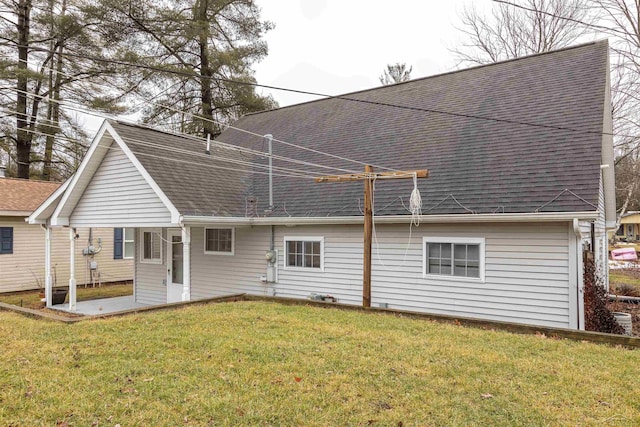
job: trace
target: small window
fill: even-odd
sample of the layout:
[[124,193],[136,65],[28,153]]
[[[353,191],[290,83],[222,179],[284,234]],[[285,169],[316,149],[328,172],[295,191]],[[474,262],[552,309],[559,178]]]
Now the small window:
[[294,268],[315,269],[324,270],[324,237],[286,237],[284,242],[286,254],[285,259],[285,268]]
[[205,228],[205,245],[204,252],[207,254],[230,255],[234,255],[234,235],[235,233],[234,228]]
[[159,229],[152,230],[141,230],[141,262],[160,264],[162,263],[161,255],[162,256],[161,234]]
[[0,254],[13,254],[13,227],[0,227]]
[[123,253],[124,253],[123,259],[134,259],[135,242],[134,238],[135,234],[135,228],[124,228],[124,239],[123,243],[124,249]]
[[114,228],[114,259],[133,259],[134,255],[135,241],[134,243],[135,228]]
[[424,275],[429,276],[434,275],[441,276],[445,278],[459,278],[484,280],[484,239],[474,238],[467,239],[455,238],[432,238],[426,237],[423,239],[424,245]]

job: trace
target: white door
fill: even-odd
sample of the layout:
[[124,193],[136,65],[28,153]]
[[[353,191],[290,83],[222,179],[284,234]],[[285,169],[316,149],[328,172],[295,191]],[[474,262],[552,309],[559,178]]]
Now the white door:
[[184,264],[183,259],[183,247],[181,234],[181,230],[168,230],[167,237],[167,269],[167,303],[177,302],[182,301]]

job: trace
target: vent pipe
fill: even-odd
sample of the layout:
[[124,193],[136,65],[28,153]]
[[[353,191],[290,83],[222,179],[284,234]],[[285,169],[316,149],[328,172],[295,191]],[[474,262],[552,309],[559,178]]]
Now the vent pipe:
[[207,137],[206,154],[209,155],[210,155],[210,135],[208,132]]
[[6,175],[6,168],[4,166],[0,166],[0,178],[4,178]]

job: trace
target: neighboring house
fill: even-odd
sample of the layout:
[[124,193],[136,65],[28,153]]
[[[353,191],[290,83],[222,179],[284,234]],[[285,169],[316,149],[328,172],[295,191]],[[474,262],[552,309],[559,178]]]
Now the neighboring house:
[[[45,259],[45,233],[40,226],[28,224],[25,219],[56,190],[60,187],[59,183],[8,178],[0,175],[0,292],[7,292],[36,289],[45,285],[44,263]],[[79,284],[92,283],[92,278],[106,282],[131,280],[133,276],[133,259],[114,260],[114,250],[122,252],[125,244],[122,238],[119,247],[114,246],[114,237],[118,234],[113,229],[79,228],[77,231],[79,244],[76,253],[77,261],[75,271]],[[52,234],[51,256],[52,274],[58,286],[68,286],[70,258],[68,234],[62,228],[54,230]],[[97,253],[83,255],[83,250],[89,246],[90,238]],[[95,262],[92,270],[90,263]]]
[[620,220],[620,225],[616,233],[616,236],[625,238],[628,241],[640,241],[640,212],[636,211],[627,212]]
[[[606,277],[606,231],[615,225],[615,211],[608,54],[607,42],[598,42],[529,57],[468,69],[245,116],[222,133],[206,155],[206,142],[199,138],[174,135],[115,121],[105,121],[69,186],[38,209],[29,220],[50,227],[135,227],[135,300],[155,304],[238,293],[304,298],[314,294],[330,294],[343,304],[362,304],[363,236],[362,183],[315,183],[313,176],[363,171],[364,163],[395,170],[430,169],[429,179],[416,180],[424,202],[419,227],[410,227],[411,218],[406,209],[414,180],[377,180],[374,195],[375,228],[372,273],[372,306],[557,327],[584,328],[582,251],[591,247]],[[267,143],[264,134],[273,134],[273,206],[270,206]],[[222,143],[255,151],[232,149]]]

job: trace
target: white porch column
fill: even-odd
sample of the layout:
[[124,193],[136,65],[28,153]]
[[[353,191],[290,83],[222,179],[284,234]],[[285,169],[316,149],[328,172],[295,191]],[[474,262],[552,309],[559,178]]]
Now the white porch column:
[[183,226],[182,229],[183,258],[183,284],[182,301],[189,301],[191,292],[190,291],[190,275],[191,271],[190,252],[190,245],[191,241],[190,234],[190,226]]
[[74,227],[69,229],[70,249],[70,263],[69,296],[69,311],[76,311],[76,288],[75,269],[76,235]]
[[45,233],[45,291],[46,307],[51,308],[52,304],[52,286],[51,263],[51,228],[48,226],[43,226]]

